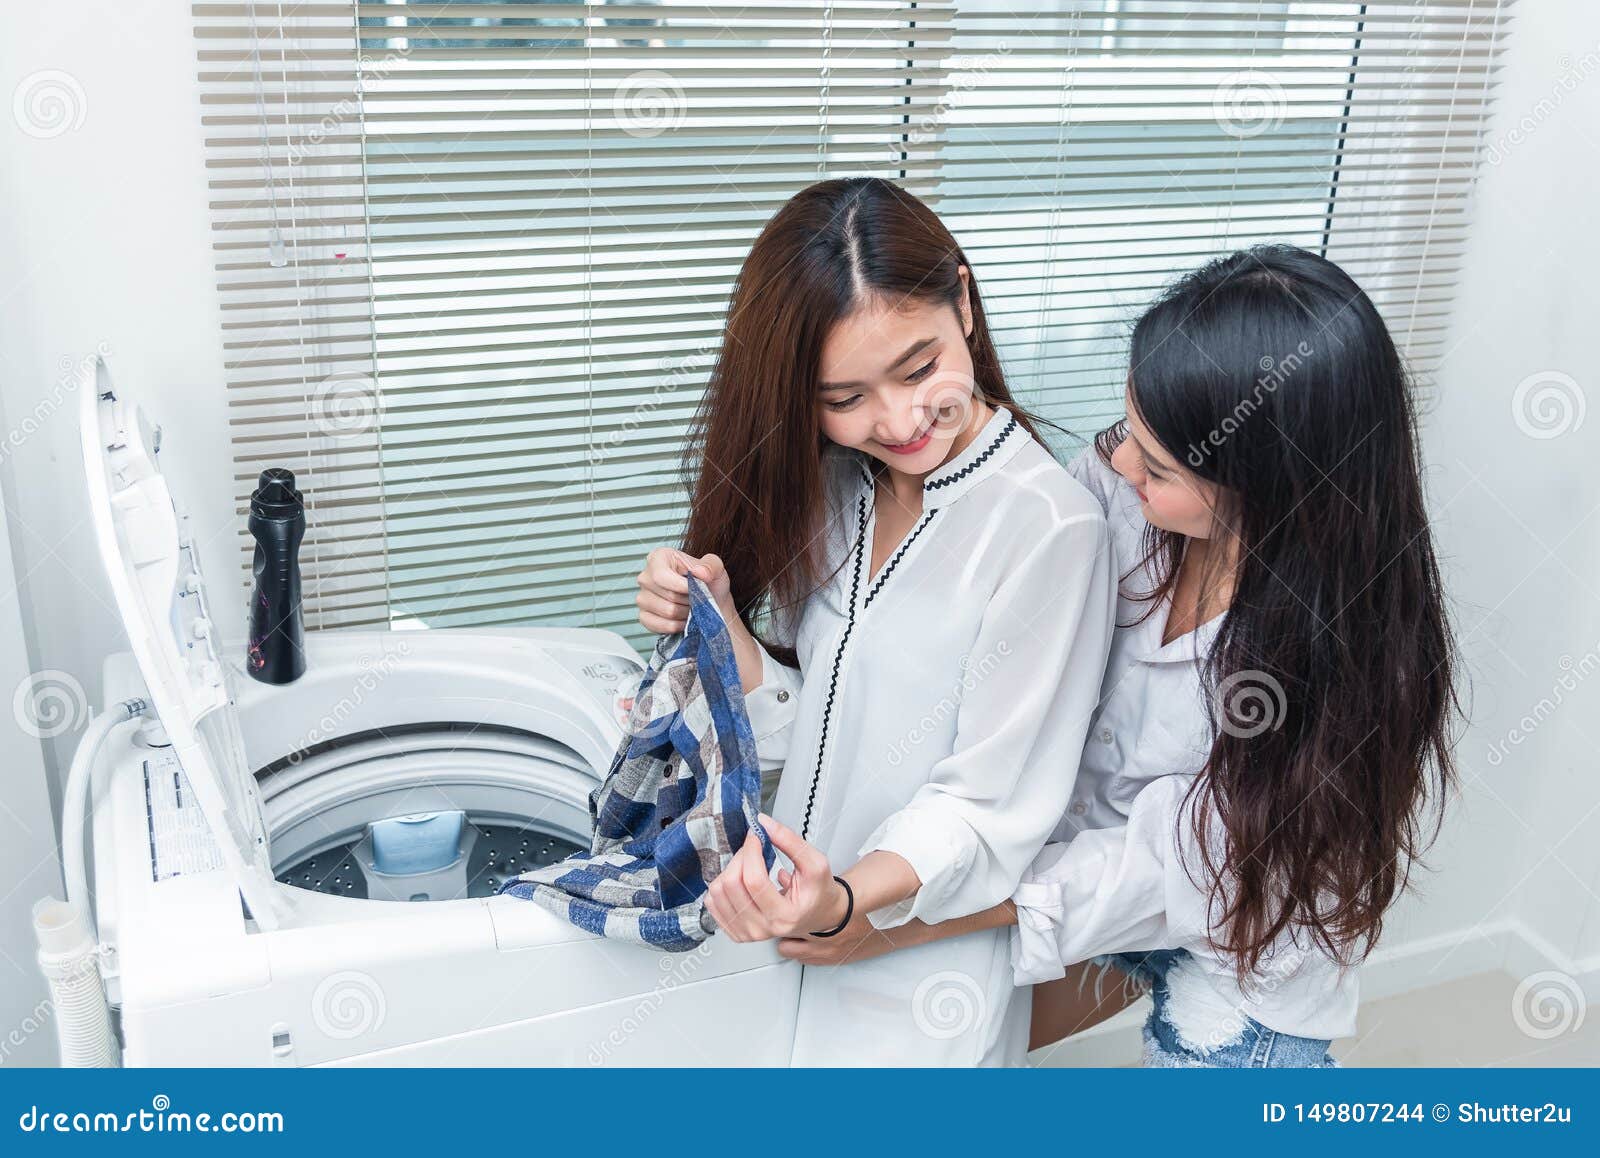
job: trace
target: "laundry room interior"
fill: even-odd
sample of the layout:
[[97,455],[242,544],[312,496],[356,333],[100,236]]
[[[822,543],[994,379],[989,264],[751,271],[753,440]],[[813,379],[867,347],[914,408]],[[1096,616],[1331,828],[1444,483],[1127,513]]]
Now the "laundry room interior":
[[[852,964],[798,964],[777,937],[733,937],[709,877],[679,910],[664,867],[641,916],[553,898],[554,865],[599,853],[609,805],[625,815],[643,701],[664,702],[664,639],[640,614],[655,549],[688,547],[690,435],[719,354],[741,260],[778,209],[817,181],[879,176],[920,197],[964,246],[1016,402],[1059,426],[1042,448],[1065,464],[1124,414],[1130,326],[1170,280],[1232,250],[1279,241],[1339,264],[1371,295],[1410,372],[1424,500],[1455,651],[1454,781],[1359,974],[1354,1033],[1320,1035],[1341,1067],[1600,1066],[1600,777],[1600,412],[1594,333],[1600,302],[1600,7],[1574,0],[1234,3],[826,3],[610,5],[34,3],[9,12],[0,71],[14,113],[0,129],[0,692],[11,695],[0,794],[0,1066],[788,1066],[829,1027],[808,1023],[804,977],[888,977],[895,959],[962,980],[916,1017],[933,1060],[989,1065],[965,1018],[1001,1000],[932,942]],[[1023,1059],[1049,1069],[1149,1065],[1149,997]],[[748,841],[810,838],[775,769],[749,758],[742,806],[714,814],[725,865]],[[1271,126],[1238,129],[1219,112],[1218,74],[1270,77]],[[764,737],[749,681],[730,710],[707,683],[708,707],[672,720]],[[1000,463],[971,451],[938,499],[937,534]],[[916,564],[916,520],[855,617],[867,625]],[[940,742],[947,724],[932,701],[906,715],[908,761]],[[685,815],[663,786],[649,803],[662,831]],[[842,929],[873,885],[846,873]],[[798,682],[758,710],[809,709]],[[739,655],[723,634],[699,676]],[[755,549],[725,558],[734,594]],[[789,464],[782,438],[747,449]],[[889,760],[864,746],[832,767]],[[811,776],[809,749],[781,774]]]

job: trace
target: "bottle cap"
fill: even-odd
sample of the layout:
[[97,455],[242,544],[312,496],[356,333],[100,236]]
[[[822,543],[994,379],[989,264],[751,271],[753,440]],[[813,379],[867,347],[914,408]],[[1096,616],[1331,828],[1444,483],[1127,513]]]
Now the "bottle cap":
[[295,478],[292,471],[279,467],[269,467],[261,472],[258,481],[258,486],[251,498],[252,512],[266,516],[281,516],[298,512],[303,508],[302,495],[295,487]]

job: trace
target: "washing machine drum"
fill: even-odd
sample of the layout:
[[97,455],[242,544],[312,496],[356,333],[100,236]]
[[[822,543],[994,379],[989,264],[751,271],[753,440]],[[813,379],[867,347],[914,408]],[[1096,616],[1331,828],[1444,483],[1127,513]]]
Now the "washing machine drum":
[[492,895],[507,878],[589,847],[589,797],[595,778],[576,752],[552,740],[518,731],[473,724],[427,723],[342,737],[283,758],[257,772],[270,840],[273,872],[280,882],[321,893],[368,899],[431,901]]

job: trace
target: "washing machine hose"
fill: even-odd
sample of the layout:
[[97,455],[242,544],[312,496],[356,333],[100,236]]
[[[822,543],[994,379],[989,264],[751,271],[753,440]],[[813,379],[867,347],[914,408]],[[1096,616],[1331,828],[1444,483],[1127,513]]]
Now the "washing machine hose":
[[64,791],[61,845],[67,900],[45,897],[32,908],[39,964],[48,986],[63,1068],[116,1067],[121,1055],[111,1025],[110,1011],[98,963],[100,954],[91,900],[88,896],[85,839],[85,816],[94,766],[107,737],[118,726],[141,715],[149,705],[139,698],[119,703],[91,721],[75,752]]

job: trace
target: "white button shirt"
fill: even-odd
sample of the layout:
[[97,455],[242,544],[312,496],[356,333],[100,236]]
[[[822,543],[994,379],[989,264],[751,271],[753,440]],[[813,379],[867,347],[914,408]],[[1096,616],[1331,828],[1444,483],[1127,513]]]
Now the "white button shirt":
[[[1170,601],[1160,606],[1122,597],[1100,704],[1092,723],[1069,805],[1049,845],[1035,858],[1014,895],[1019,921],[1011,940],[1016,982],[1020,987],[1061,977],[1067,966],[1102,954],[1186,948],[1226,1005],[1282,1033],[1330,1040],[1356,1031],[1357,976],[1310,946],[1283,937],[1263,962],[1251,992],[1240,991],[1230,957],[1215,950],[1208,935],[1207,894],[1189,875],[1205,879],[1186,794],[1209,757],[1214,725],[1201,688],[1201,663],[1222,623],[1221,617],[1162,645]],[[1068,468],[1104,506],[1119,575],[1128,575],[1145,559],[1144,522],[1136,492],[1089,448]],[[1125,596],[1153,590],[1154,575],[1142,568],[1123,582]]]
[[[766,657],[763,684],[745,699],[765,761],[784,761],[772,813],[822,850],[838,872],[878,848],[904,856],[923,883],[913,898],[867,915],[881,929],[915,918],[934,923],[988,908],[1009,897],[1069,803],[1076,765],[1099,690],[1114,613],[1115,583],[1100,505],[1004,410],[997,410],[968,448],[923,480],[923,514],[874,575],[869,573],[875,522],[872,481],[861,453],[832,446],[826,451],[830,580],[804,603],[795,634],[799,672]],[[833,967],[804,967],[792,1061],[798,1065],[959,1065],[1020,1063],[1025,1056],[1030,1002],[1012,983],[1006,930],[989,930]]]

